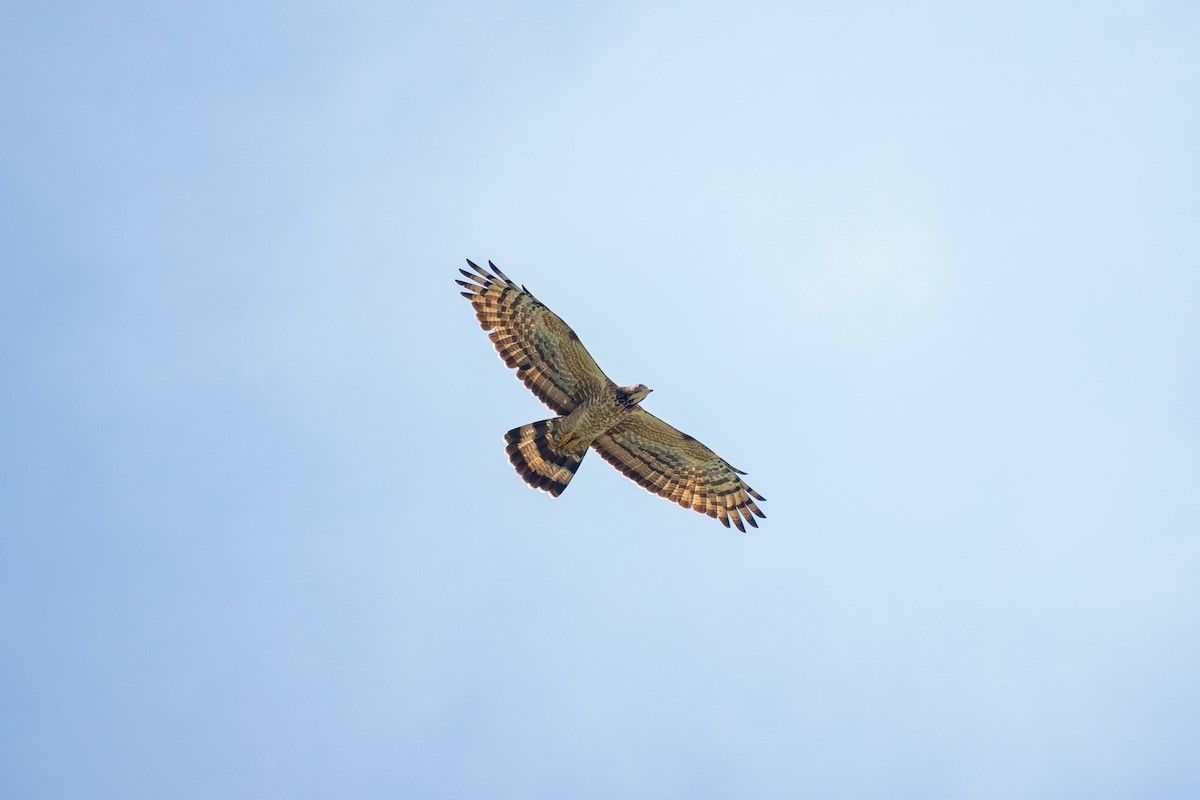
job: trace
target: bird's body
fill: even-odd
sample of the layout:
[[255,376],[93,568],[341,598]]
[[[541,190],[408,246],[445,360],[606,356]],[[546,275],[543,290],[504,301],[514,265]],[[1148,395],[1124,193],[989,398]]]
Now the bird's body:
[[517,369],[517,377],[559,416],[515,428],[506,434],[508,457],[524,481],[557,497],[570,481],[590,446],[629,478],[651,491],[693,509],[745,530],[742,519],[757,527],[754,515],[766,517],[753,501],[765,499],[737,477],[742,474],[702,444],[643,410],[639,405],[652,390],[643,385],[618,386],[605,375],[581,343],[574,331],[523,287],[518,287],[490,262],[491,273],[468,261],[475,273],[459,271],[473,282],[458,280],[479,321],[507,365]]
[[574,451],[587,449],[597,437],[616,426],[634,413],[635,403],[622,400],[622,394],[629,396],[624,390],[607,388],[584,397],[580,403],[568,414],[563,418],[558,445],[562,448]]

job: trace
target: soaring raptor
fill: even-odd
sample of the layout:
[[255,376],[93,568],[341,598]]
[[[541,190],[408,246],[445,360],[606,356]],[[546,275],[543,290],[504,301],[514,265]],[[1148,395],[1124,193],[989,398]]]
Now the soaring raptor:
[[517,368],[517,377],[558,416],[512,429],[505,436],[508,457],[522,478],[531,486],[557,496],[567,487],[590,446],[622,473],[653,493],[720,520],[728,528],[731,522],[745,533],[743,519],[758,528],[755,516],[766,517],[753,500],[766,500],[738,477],[743,474],[691,436],[681,432],[641,408],[640,404],[652,390],[644,385],[618,386],[604,374],[572,329],[523,287],[514,283],[489,261],[490,273],[468,260],[475,273],[459,270],[470,281],[456,280],[507,367]]

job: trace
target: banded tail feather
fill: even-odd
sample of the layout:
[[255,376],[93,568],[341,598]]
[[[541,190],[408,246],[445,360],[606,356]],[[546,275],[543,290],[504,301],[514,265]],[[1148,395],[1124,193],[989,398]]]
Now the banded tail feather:
[[574,452],[561,450],[556,443],[563,418],[559,417],[523,425],[510,431],[505,435],[506,449],[510,461],[525,482],[556,497],[567,487],[587,452],[587,448]]

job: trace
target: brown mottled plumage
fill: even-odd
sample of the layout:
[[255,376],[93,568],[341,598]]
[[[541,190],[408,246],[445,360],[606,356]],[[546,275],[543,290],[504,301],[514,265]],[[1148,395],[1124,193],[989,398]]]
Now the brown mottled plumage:
[[642,409],[639,404],[652,390],[642,385],[619,387],[605,375],[571,328],[523,287],[517,286],[489,261],[490,272],[467,260],[474,272],[459,270],[470,281],[456,280],[502,359],[540,400],[561,416],[517,427],[505,435],[507,455],[524,481],[557,497],[570,481],[590,446],[621,472],[651,492],[746,531],[742,519],[757,528],[756,516],[766,518],[754,501],[766,499],[745,484],[738,471],[704,445]]

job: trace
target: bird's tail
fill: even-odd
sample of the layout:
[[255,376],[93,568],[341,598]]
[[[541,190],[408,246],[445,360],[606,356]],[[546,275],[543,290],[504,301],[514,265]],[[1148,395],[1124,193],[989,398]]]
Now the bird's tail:
[[546,491],[556,498],[567,487],[587,452],[587,448],[574,452],[560,449],[557,444],[559,429],[564,418],[559,417],[524,425],[509,431],[505,436],[509,460],[523,479],[532,487]]

